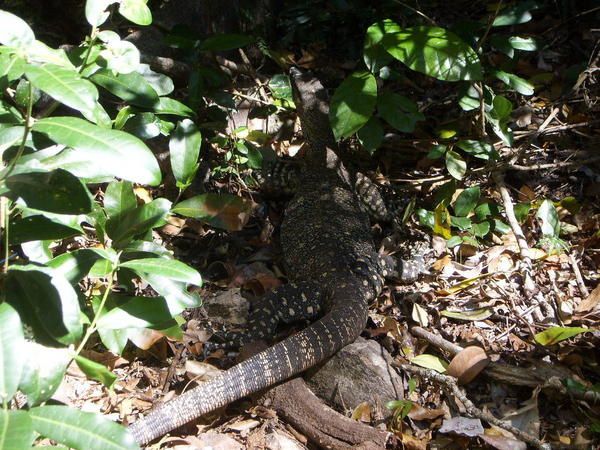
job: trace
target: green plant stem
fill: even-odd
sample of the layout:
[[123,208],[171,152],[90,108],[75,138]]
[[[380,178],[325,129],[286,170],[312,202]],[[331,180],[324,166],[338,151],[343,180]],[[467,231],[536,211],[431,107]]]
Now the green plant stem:
[[103,310],[107,300],[108,296],[112,289],[113,284],[116,270],[112,270],[110,274],[109,280],[99,306],[90,325],[87,329],[84,337],[80,343],[75,353],[75,356],[79,355],[85,346],[92,335],[96,330],[96,324]]
[[29,81],[28,86],[28,102],[24,128],[23,137],[16,155],[14,157],[10,162],[6,172],[0,179],[0,182],[9,177],[13,170],[17,162],[23,154],[28,135],[30,131],[31,127],[32,108],[33,102],[33,90],[32,85]]
[[3,196],[0,199],[0,224],[4,231],[3,235],[4,241],[4,273],[8,272],[9,264],[9,223],[8,198]]
[[497,4],[496,9],[493,16],[491,17],[489,21],[486,29],[483,36],[482,37],[478,42],[475,50],[477,54],[478,53],[486,39],[496,18],[497,17],[503,2],[503,0],[499,0]]

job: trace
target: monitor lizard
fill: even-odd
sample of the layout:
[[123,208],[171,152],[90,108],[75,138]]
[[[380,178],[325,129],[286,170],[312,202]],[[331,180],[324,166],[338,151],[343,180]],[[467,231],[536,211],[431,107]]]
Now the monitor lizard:
[[358,337],[366,324],[369,304],[380,292],[386,277],[413,279],[421,269],[420,262],[406,263],[378,255],[372,241],[368,215],[360,205],[352,178],[336,153],[337,147],[329,126],[327,94],[320,82],[310,74],[291,68],[291,77],[295,100],[304,135],[310,146],[292,198],[286,209],[281,228],[281,244],[291,282],[276,289],[264,296],[258,305],[254,305],[249,320],[249,330],[241,335],[230,335],[232,344],[260,339],[273,333],[278,323],[321,317],[302,330],[212,379],[158,407],[128,428],[138,443],[145,444],[198,417],[241,398],[279,383],[325,360]]

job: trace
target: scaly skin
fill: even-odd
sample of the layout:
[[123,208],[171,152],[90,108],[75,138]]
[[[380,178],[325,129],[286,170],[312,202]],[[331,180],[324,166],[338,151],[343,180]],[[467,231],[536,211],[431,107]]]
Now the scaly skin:
[[[306,167],[300,175],[295,195],[287,207],[281,230],[281,241],[290,279],[298,283],[287,285],[270,295],[269,306],[278,306],[277,316],[271,317],[266,328],[271,328],[280,320],[287,321],[303,317],[315,317],[321,310],[326,312],[324,316],[303,330],[234,367],[215,378],[154,409],[146,416],[129,427],[137,443],[144,444],[208,412],[294,376],[326,359],[357,338],[365,326],[369,302],[379,294],[385,276],[392,270],[387,261],[378,256],[372,243],[368,218],[360,206],[349,176],[335,152],[335,143],[328,124],[324,90],[318,80],[297,71],[291,71],[295,95],[304,132],[311,146]],[[265,319],[260,313],[250,320],[250,337],[261,337],[256,328]]]

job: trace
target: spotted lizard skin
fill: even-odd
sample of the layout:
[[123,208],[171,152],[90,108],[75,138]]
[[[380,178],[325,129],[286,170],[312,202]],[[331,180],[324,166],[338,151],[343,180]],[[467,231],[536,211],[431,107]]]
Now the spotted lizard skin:
[[[291,282],[265,296],[261,304],[255,306],[250,317],[246,341],[262,337],[274,330],[279,321],[288,322],[304,318],[321,317],[304,329],[205,383],[156,408],[145,417],[132,424],[129,429],[138,443],[145,444],[202,415],[243,397],[281,382],[323,361],[357,338],[365,326],[369,304],[380,292],[386,275],[399,275],[392,258],[383,258],[378,255],[372,243],[368,216],[360,206],[351,178],[336,154],[336,145],[328,125],[328,107],[325,90],[314,77],[293,69],[291,73],[296,103],[304,133],[310,145],[306,164],[300,173],[295,195],[286,209],[281,229],[281,243]],[[404,276],[414,276],[416,269],[405,267]]]

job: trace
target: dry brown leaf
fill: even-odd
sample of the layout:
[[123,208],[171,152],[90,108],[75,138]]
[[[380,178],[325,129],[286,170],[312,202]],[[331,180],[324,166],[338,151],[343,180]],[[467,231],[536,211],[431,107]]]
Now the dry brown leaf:
[[358,420],[366,423],[370,423],[372,418],[372,412],[371,405],[366,402],[362,402],[353,411],[351,416],[353,420]]
[[475,346],[469,346],[464,349],[455,356],[451,361],[447,369],[448,374],[457,378],[459,384],[463,385],[468,383],[475,379],[480,372],[488,365],[490,361],[485,352],[482,348]]
[[575,310],[576,313],[586,313],[598,308],[600,301],[600,283],[588,296],[588,297],[581,301]]
[[429,440],[418,439],[413,436],[409,435],[405,433],[402,433],[401,440],[402,440],[403,448],[407,450],[428,450]]
[[416,420],[432,420],[436,419],[445,415],[445,410],[440,408],[425,408],[418,404],[414,403],[408,415],[411,419]]
[[248,420],[243,420],[234,422],[234,423],[227,426],[227,429],[239,432],[247,431],[255,428],[260,425],[260,422],[254,419],[246,419]]
[[447,254],[441,258],[437,260],[432,264],[432,268],[436,271],[441,272],[452,260],[451,256]]

